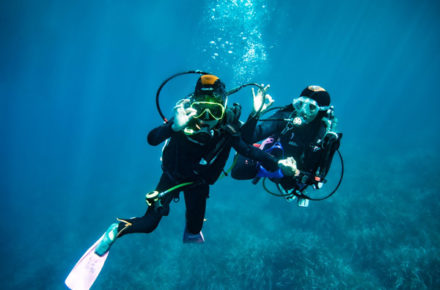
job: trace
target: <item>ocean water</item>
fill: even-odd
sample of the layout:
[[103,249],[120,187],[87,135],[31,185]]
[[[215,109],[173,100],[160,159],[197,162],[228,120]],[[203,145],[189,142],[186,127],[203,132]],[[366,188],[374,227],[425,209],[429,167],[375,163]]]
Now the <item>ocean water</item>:
[[[143,195],[155,187],[161,173],[160,164],[161,147],[148,146],[145,139],[148,131],[162,123],[154,101],[157,88],[166,77],[178,72],[199,69],[221,76],[229,89],[247,82],[271,84],[270,93],[279,105],[286,105],[309,84],[320,84],[330,92],[343,137],[340,149],[345,161],[345,175],[341,187],[333,197],[303,208],[267,194],[260,185],[224,178],[212,187],[203,231],[207,242],[202,245],[184,245],[181,240],[184,227],[184,203],[171,204],[171,212],[153,233],[124,236],[114,246],[93,289],[438,289],[440,285],[439,154],[440,6],[438,1],[319,0],[303,1],[260,0],[174,1],[16,1],[0,2],[0,156],[1,230],[0,253],[0,289],[63,289],[66,276],[83,253],[117,217],[141,216],[146,208]],[[161,107],[170,116],[174,103],[193,90],[197,76],[187,75],[171,81],[161,93]],[[243,106],[243,120],[253,105],[250,88],[230,97]],[[330,190],[337,182],[340,166],[336,158],[325,190]]]

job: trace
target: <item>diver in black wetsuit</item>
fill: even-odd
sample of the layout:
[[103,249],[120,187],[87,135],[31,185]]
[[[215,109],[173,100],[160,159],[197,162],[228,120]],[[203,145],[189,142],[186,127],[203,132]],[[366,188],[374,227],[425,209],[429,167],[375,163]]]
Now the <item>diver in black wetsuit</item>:
[[[162,165],[163,173],[156,188],[157,192],[171,191],[158,202],[150,204],[144,216],[130,219],[120,219],[109,227],[103,239],[94,252],[100,256],[107,252],[117,237],[131,233],[150,233],[157,227],[162,217],[168,215],[170,201],[178,197],[181,189],[184,193],[186,209],[186,222],[184,236],[184,241],[199,243],[205,241],[201,232],[205,213],[206,201],[209,194],[209,185],[214,184],[222,172],[232,147],[241,154],[259,162],[270,171],[278,171],[278,160],[272,156],[244,142],[240,133],[241,124],[239,120],[241,109],[239,105],[235,104],[231,107],[227,107],[227,97],[224,84],[215,75],[203,75],[198,80],[194,93],[189,98],[179,101],[174,109],[176,115],[170,121],[152,130],[148,136],[148,143],[154,146],[167,140],[162,156]],[[285,166],[284,162],[282,167],[287,175],[289,166]],[[188,185],[179,188],[183,183]]]
[[[258,177],[268,177],[273,181],[277,183],[287,192],[293,190],[303,191],[307,185],[314,185],[318,188],[322,187],[325,177],[329,170],[334,153],[339,147],[342,134],[336,132],[336,121],[333,115],[333,109],[330,105],[330,96],[326,90],[318,86],[309,86],[304,89],[299,97],[293,100],[292,104],[277,110],[275,114],[267,119],[257,123],[257,118],[250,119],[242,128],[242,135],[246,142],[251,143],[266,139],[260,148],[280,158],[287,156],[294,159],[297,168],[292,176],[283,176],[283,174],[272,174],[265,172],[258,162],[239,155],[237,162],[231,173],[232,178],[243,180]],[[298,205],[307,206],[308,200],[299,200]]]

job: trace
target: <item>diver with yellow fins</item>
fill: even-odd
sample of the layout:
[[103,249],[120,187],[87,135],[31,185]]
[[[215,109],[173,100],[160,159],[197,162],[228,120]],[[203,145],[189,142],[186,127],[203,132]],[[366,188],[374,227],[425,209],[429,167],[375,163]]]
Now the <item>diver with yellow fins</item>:
[[[241,124],[240,120],[241,108],[239,104],[228,105],[228,96],[249,85],[261,86],[254,84],[246,84],[227,92],[224,84],[217,76],[199,71],[190,71],[174,75],[163,82],[158,91],[156,97],[157,108],[165,123],[149,132],[147,140],[150,145],[156,146],[166,141],[161,158],[163,172],[154,192],[147,193],[146,200],[148,207],[146,213],[140,217],[121,219],[111,225],[100,239],[90,248],[73,269],[66,281],[66,285],[71,288],[78,287],[90,287],[97,277],[108,254],[110,248],[117,238],[127,234],[136,233],[149,233],[155,230],[163,216],[168,216],[170,201],[179,198],[179,193],[183,191],[186,208],[186,221],[183,238],[185,243],[204,243],[202,229],[205,213],[206,203],[209,193],[210,185],[214,184],[222,173],[232,148],[242,155],[257,161],[270,171],[282,170],[284,174],[288,175],[295,171],[295,164],[288,159],[280,160],[269,154],[245,142],[241,136]],[[190,73],[200,74],[193,93],[178,102],[174,108],[174,117],[167,121],[159,106],[159,95],[162,88],[168,81],[177,76]],[[265,110],[271,103],[264,101],[265,91],[263,87],[259,92],[262,100],[258,112]]]

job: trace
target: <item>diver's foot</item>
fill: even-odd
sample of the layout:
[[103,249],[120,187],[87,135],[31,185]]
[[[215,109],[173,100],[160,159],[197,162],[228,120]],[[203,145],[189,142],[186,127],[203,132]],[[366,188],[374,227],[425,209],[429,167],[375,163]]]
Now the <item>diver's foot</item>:
[[297,203],[298,206],[303,207],[308,207],[309,205],[309,199],[303,198],[298,198]]
[[186,226],[185,229],[183,239],[183,243],[204,243],[204,237],[202,231],[201,231],[197,234],[192,234],[187,231]]
[[97,247],[96,246],[95,252],[98,256],[102,256],[109,251],[110,248],[116,239],[118,234],[118,229],[119,223],[112,223],[105,233],[103,238]]

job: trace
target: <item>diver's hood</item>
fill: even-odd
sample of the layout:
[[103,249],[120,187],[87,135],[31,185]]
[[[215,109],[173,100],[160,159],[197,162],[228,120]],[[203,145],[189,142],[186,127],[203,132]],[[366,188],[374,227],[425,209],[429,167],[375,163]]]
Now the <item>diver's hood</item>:
[[208,96],[215,99],[218,102],[225,105],[226,101],[226,94],[225,85],[218,77],[214,75],[207,74],[201,76],[198,80],[195,88],[193,97],[195,101],[199,99],[199,98],[203,98],[203,100]]

